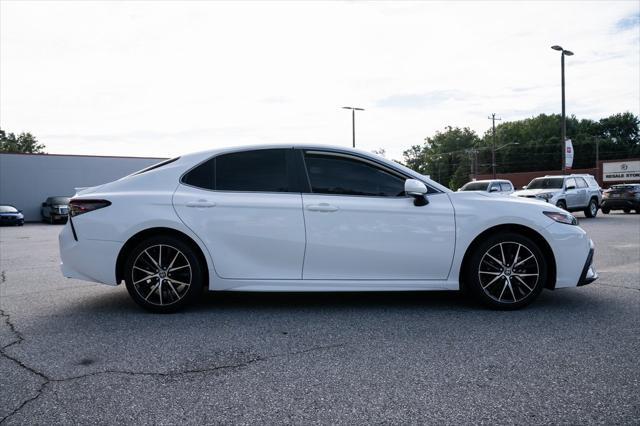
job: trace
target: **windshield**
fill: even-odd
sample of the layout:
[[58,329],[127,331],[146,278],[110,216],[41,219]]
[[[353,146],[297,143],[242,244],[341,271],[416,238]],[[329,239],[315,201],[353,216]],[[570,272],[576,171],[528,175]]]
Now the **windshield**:
[[15,213],[19,211],[15,208],[16,207],[11,206],[0,206],[0,213]]
[[50,197],[49,199],[49,203],[55,205],[64,205],[69,204],[69,200],[71,200],[67,197]]
[[486,191],[489,184],[489,182],[470,182],[466,184],[459,190],[464,191]]
[[527,189],[561,189],[563,186],[563,182],[564,178],[560,177],[561,178],[537,178],[531,181],[527,187]]

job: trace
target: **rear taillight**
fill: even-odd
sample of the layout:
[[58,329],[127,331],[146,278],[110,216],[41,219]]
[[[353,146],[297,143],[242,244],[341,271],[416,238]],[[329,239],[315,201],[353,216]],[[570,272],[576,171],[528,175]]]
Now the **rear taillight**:
[[70,215],[73,217],[89,212],[103,208],[111,205],[111,202],[107,200],[87,199],[72,199],[69,204],[70,211]]

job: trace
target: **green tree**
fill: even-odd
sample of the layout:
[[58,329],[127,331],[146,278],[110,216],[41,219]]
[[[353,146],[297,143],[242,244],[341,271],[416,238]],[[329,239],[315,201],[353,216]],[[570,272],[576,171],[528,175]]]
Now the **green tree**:
[[470,151],[479,144],[480,140],[476,133],[468,128],[461,128],[448,126],[444,131],[438,131],[434,136],[426,138],[424,145],[416,145],[403,152],[403,163],[408,167],[422,174],[430,175],[432,179],[451,188],[456,189],[468,181],[471,169],[470,164]]
[[45,145],[38,142],[35,136],[30,133],[21,133],[17,136],[13,133],[6,133],[4,130],[0,129],[0,152],[17,153],[35,153],[40,154],[44,153]]

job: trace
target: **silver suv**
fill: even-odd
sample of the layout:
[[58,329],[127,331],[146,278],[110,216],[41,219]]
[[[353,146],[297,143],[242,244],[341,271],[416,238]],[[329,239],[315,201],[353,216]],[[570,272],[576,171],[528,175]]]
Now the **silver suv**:
[[587,217],[595,217],[602,200],[602,196],[601,189],[593,176],[586,174],[572,174],[568,175],[545,176],[533,179],[530,183],[521,190],[515,192],[514,195],[522,197],[541,199],[569,211],[583,211]]

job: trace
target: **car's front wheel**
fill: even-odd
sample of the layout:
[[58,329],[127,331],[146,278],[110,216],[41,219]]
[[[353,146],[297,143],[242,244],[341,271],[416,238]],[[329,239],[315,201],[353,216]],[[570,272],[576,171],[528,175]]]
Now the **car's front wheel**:
[[567,206],[565,201],[563,200],[561,200],[556,203],[556,206],[564,210],[567,210]]
[[501,233],[490,237],[477,246],[471,257],[467,277],[467,284],[477,300],[490,307],[496,309],[510,310],[521,308],[531,303],[540,293],[546,284],[547,274],[547,263],[542,252],[536,243],[523,235],[514,233]]
[[127,290],[136,303],[150,311],[160,313],[170,313],[179,310],[192,302],[201,293],[203,277],[203,268],[196,252],[190,245],[177,238],[170,236],[159,236],[146,239],[139,244],[129,253],[125,267],[125,279]]

